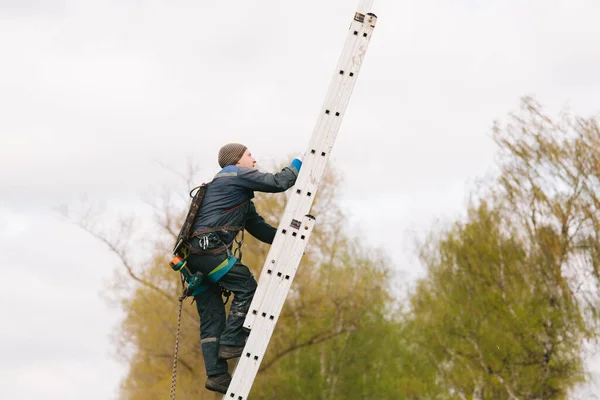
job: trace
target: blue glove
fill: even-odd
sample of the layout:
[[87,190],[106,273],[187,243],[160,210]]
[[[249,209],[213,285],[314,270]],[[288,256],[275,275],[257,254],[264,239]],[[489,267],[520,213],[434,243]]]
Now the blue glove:
[[291,166],[295,168],[299,173],[302,165],[302,157],[303,156],[299,155],[291,162]]

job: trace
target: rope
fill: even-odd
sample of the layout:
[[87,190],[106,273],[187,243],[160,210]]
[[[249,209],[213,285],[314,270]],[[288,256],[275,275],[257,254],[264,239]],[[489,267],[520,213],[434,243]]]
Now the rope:
[[[178,358],[179,344],[181,323],[183,302],[186,297],[185,292],[186,288],[184,286],[183,290],[183,294],[179,298],[179,302],[177,322],[176,336],[175,345],[173,366],[171,383],[170,394],[169,400],[175,400],[176,390],[176,386],[178,367]],[[182,281],[182,287],[183,285],[183,279]]]

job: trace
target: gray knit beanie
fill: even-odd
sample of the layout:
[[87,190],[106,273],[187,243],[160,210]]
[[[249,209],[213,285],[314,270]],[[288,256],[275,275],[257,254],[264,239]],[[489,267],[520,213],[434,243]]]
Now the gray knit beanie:
[[224,146],[219,150],[218,159],[219,165],[223,168],[229,165],[234,165],[240,160],[244,153],[247,149],[247,147],[241,144],[237,143],[229,143]]

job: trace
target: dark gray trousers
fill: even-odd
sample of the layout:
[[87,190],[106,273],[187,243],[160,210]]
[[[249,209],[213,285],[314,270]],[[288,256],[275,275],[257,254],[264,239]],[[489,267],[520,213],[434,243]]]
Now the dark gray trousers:
[[[211,284],[207,291],[195,296],[196,304],[200,320],[200,338],[207,376],[218,375],[229,371],[227,361],[218,359],[219,345],[244,346],[248,334],[243,328],[243,322],[248,311],[257,286],[256,280],[249,269],[238,261],[225,276],[216,284]],[[229,315],[226,321],[226,312],[219,285],[232,292],[234,296],[231,305]]]

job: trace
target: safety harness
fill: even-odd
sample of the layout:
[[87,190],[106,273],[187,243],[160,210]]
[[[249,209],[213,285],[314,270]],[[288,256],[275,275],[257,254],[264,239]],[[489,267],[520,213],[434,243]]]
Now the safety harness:
[[[184,287],[184,297],[193,297],[207,290],[210,283],[215,284],[230,270],[237,261],[241,261],[242,255],[241,247],[244,237],[244,226],[227,226],[213,227],[192,233],[192,229],[196,217],[200,209],[208,184],[204,183],[189,192],[192,199],[188,213],[179,234],[173,250],[174,257],[169,263],[172,269],[181,273]],[[192,273],[187,266],[187,260],[190,254],[201,255],[215,255],[227,252],[227,258],[218,265],[206,276],[200,272]],[[237,241],[237,236],[229,243],[224,243],[216,233],[220,231],[242,231],[241,239]],[[198,236],[201,249],[194,248],[189,242]],[[226,298],[226,304],[231,293],[220,285],[222,293]],[[221,246],[205,250],[214,241],[220,242]],[[235,242],[237,246],[232,253],[231,249]],[[235,207],[238,208],[244,205],[247,201]]]

